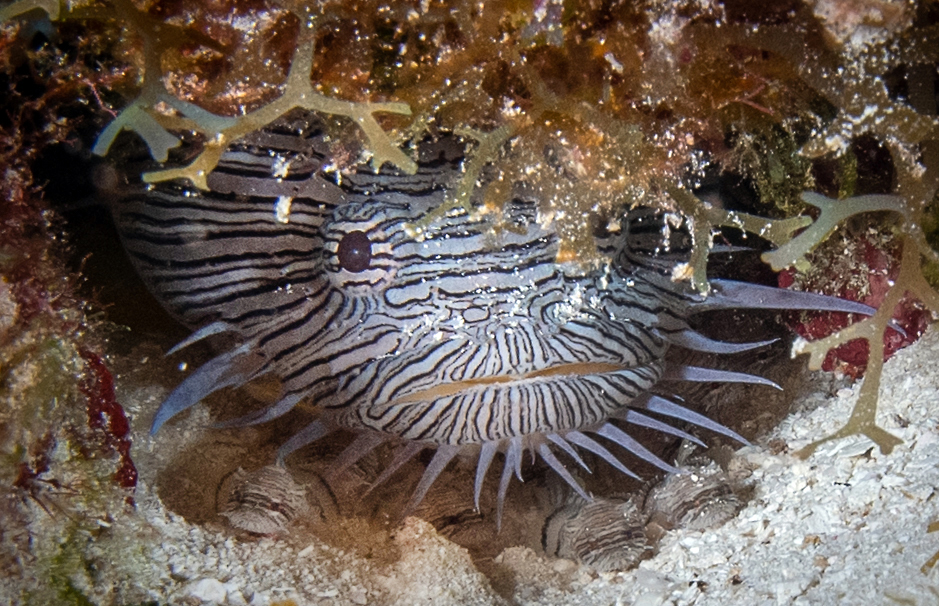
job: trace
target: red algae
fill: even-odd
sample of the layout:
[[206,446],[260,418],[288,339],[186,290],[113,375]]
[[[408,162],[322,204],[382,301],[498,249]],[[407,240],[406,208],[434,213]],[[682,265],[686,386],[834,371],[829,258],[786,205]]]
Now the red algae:
[[[882,305],[887,294],[899,275],[899,248],[891,236],[874,232],[850,237],[842,236],[832,239],[825,249],[843,248],[841,255],[834,255],[826,250],[812,256],[812,272],[809,277],[799,274],[793,269],[785,270],[778,275],[779,287],[819,292],[864,303],[876,309]],[[931,313],[920,301],[906,295],[896,307],[893,314],[894,326],[900,328],[903,332],[891,328],[884,333],[884,362],[897,351],[913,343],[924,333],[931,320]],[[838,346],[828,352],[821,367],[825,371],[838,371],[856,379],[864,375],[870,348],[867,339],[857,339]],[[843,313],[816,313],[806,312],[790,322],[794,330],[805,339],[812,341],[833,335],[859,319]]]
[[114,379],[101,357],[87,350],[81,350],[80,354],[86,364],[85,371],[79,383],[79,389],[87,399],[88,425],[98,436],[102,453],[106,455],[116,454],[119,458],[119,466],[114,475],[115,482],[124,489],[133,489],[137,484],[137,471],[130,456],[130,425],[123,409],[115,398]]

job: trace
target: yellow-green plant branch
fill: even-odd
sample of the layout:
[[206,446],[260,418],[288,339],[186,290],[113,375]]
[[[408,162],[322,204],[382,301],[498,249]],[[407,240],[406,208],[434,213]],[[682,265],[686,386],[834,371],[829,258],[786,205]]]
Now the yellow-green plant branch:
[[465,128],[456,130],[454,134],[476,140],[478,144],[471,157],[465,161],[463,169],[464,173],[456,187],[447,192],[444,202],[426,215],[418,222],[408,226],[408,233],[413,237],[420,239],[430,226],[452,209],[461,208],[468,212],[472,212],[472,203],[471,198],[483,168],[497,157],[501,148],[515,133],[515,127],[509,123],[487,133],[473,129]]
[[908,105],[891,100],[883,83],[879,79],[859,76],[854,70],[837,70],[826,73],[821,80],[823,87],[819,91],[841,110],[828,127],[817,134],[803,147],[802,153],[810,157],[817,157],[833,151],[839,151],[847,145],[853,136],[869,133],[877,135],[881,141],[902,141],[904,145],[896,145],[897,159],[905,163],[916,164],[918,154],[914,147],[923,140],[936,138],[939,133],[939,122],[934,117],[922,115]]
[[886,211],[897,212],[906,217],[910,214],[903,198],[891,195],[869,195],[850,198],[843,200],[834,200],[813,192],[803,192],[802,197],[803,201],[819,209],[822,213],[805,231],[773,251],[765,253],[760,257],[776,271],[792,266],[803,269],[809,266],[805,256],[813,250],[831,234],[841,222],[851,216],[867,212]]
[[883,364],[883,339],[870,339],[870,354],[866,376],[859,391],[858,400],[847,423],[839,430],[806,446],[795,453],[796,457],[805,458],[811,456],[820,445],[830,441],[860,434],[867,437],[877,444],[881,452],[886,455],[891,453],[894,447],[902,443],[901,439],[888,432],[876,424],[877,405]]
[[386,162],[390,162],[406,173],[413,174],[417,169],[416,162],[395,145],[374,118],[373,113],[389,113],[410,116],[410,107],[403,103],[359,103],[330,98],[314,91],[309,75],[312,68],[315,29],[303,29],[284,87],[283,94],[277,99],[252,112],[236,118],[219,117],[205,110],[178,100],[170,101],[172,106],[199,125],[207,139],[204,149],[189,166],[149,172],[143,175],[144,182],[153,183],[180,178],[188,179],[199,189],[208,189],[207,176],[216,165],[230,143],[270,123],[294,108],[300,108],[349,117],[360,127],[368,139],[372,163],[376,169]]
[[673,185],[665,184],[665,190],[691,222],[692,234],[692,250],[689,264],[692,269],[692,285],[699,293],[706,294],[709,289],[706,274],[707,260],[712,241],[712,228],[717,226],[734,227],[760,236],[777,245],[789,240],[795,232],[811,224],[811,218],[804,216],[800,216],[779,220],[775,220],[735,211],[728,211],[710,205],[687,190]]
[[46,12],[50,20],[55,21],[59,19],[61,15],[61,4],[60,0],[20,0],[0,9],[0,23],[29,12],[33,10],[40,9]]
[[164,50],[187,39],[180,28],[164,23],[153,23],[143,17],[138,9],[127,0],[114,0],[113,5],[118,17],[126,22],[130,28],[140,34],[143,44],[143,75],[140,94],[127,106],[118,115],[99,135],[93,148],[93,153],[100,156],[106,155],[117,136],[123,129],[137,133],[144,140],[153,158],[159,162],[165,162],[168,158],[168,151],[180,145],[181,140],[167,130],[153,114],[155,106],[162,101],[172,106],[180,101],[167,93],[163,80],[161,62]]
[[[184,41],[183,31],[170,24],[150,22],[129,0],[114,0],[112,5],[117,17],[142,37],[144,63],[140,92],[99,135],[93,148],[94,153],[106,156],[120,131],[128,130],[136,133],[143,139],[155,161],[166,162],[170,150],[180,145],[180,138],[170,132],[169,128],[194,129],[206,136],[205,148],[189,166],[150,172],[143,176],[144,181],[151,183],[179,178],[189,179],[196,187],[207,189],[206,177],[215,167],[225,148],[233,141],[271,122],[290,110],[297,107],[350,118],[361,128],[367,139],[373,167],[377,169],[387,161],[403,171],[414,174],[417,164],[395,144],[374,117],[377,112],[410,116],[410,107],[404,103],[358,103],[330,98],[315,91],[309,78],[312,67],[315,31],[310,8],[299,3],[284,2],[285,7],[297,14],[304,23],[281,98],[242,117],[219,116],[169,94],[164,85],[161,64],[164,51]],[[54,21],[62,16],[62,6],[59,0],[24,0],[0,9],[0,22],[36,9],[43,9]],[[184,117],[160,115],[155,108],[161,101],[174,109]]]
[[856,434],[865,435],[876,443],[885,455],[903,441],[876,425],[877,406],[884,354],[884,333],[888,330],[894,310],[907,292],[917,297],[934,312],[939,312],[939,296],[925,281],[921,273],[919,250],[910,236],[904,236],[900,273],[875,314],[861,322],[848,327],[829,337],[810,343],[802,341],[794,349],[794,353],[810,352],[810,368],[820,368],[826,354],[831,349],[856,338],[865,338],[869,344],[869,354],[867,371],[851,416],[845,426],[828,436],[812,443],[797,452],[797,456],[808,457],[823,443]]
[[97,155],[102,156],[106,155],[118,134],[125,129],[133,131],[139,135],[147,146],[152,157],[159,162],[166,162],[169,150],[180,145],[180,139],[165,129],[146,109],[149,104],[149,100],[139,97],[135,101],[123,109],[113,121],[99,134],[92,151]]
[[706,294],[709,290],[706,271],[708,254],[712,244],[712,226],[708,216],[708,207],[688,190],[672,185],[666,185],[666,192],[674,200],[689,219],[691,224],[692,250],[689,261],[692,271],[692,285],[699,293]]
[[519,74],[531,92],[534,105],[527,113],[531,121],[537,121],[542,114],[548,111],[567,116],[582,124],[587,124],[598,128],[608,136],[615,138],[628,146],[633,152],[633,160],[639,163],[640,151],[644,142],[642,133],[639,128],[600,111],[586,102],[568,103],[549,90],[537,73],[516,49],[512,49],[509,56],[513,58],[513,64],[519,67]]

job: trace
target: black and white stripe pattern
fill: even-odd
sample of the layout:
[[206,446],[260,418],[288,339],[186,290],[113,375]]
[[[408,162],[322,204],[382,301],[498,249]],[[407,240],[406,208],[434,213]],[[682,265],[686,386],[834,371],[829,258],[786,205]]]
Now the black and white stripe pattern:
[[[168,398],[154,419],[153,430],[212,392],[270,373],[281,379],[282,401],[241,422],[262,422],[281,415],[306,398],[323,408],[323,417],[288,440],[280,457],[338,427],[366,432],[341,459],[348,465],[388,438],[410,442],[388,473],[426,446],[439,447],[415,495],[415,505],[446,464],[464,444],[482,444],[476,493],[497,449],[507,454],[499,489],[500,507],[512,472],[519,473],[522,451],[532,449],[586,497],[552,452],[558,447],[579,462],[575,445],[630,473],[602,442],[618,445],[664,468],[672,469],[609,421],[614,418],[692,437],[638,411],[639,407],[704,426],[742,440],[737,434],[673,403],[644,395],[665,373],[663,358],[669,342],[718,352],[754,347],[713,342],[690,330],[685,320],[697,307],[793,307],[791,298],[753,304],[748,286],[722,299],[720,284],[706,302],[673,282],[628,245],[629,228],[598,243],[615,261],[584,273],[555,263],[559,242],[553,226],[540,224],[537,202],[517,195],[505,211],[519,229],[494,231],[486,218],[459,208],[428,222],[461,177],[465,143],[450,136],[419,146],[419,169],[414,176],[388,171],[342,174],[326,172],[325,146],[311,115],[300,115],[253,135],[228,150],[208,180],[208,193],[169,183],[126,196],[117,204],[116,217],[126,248],[153,291],[178,318],[198,331],[180,346],[217,333],[230,332],[240,344],[193,372]],[[741,375],[685,368],[678,378],[689,380],[750,380]]]

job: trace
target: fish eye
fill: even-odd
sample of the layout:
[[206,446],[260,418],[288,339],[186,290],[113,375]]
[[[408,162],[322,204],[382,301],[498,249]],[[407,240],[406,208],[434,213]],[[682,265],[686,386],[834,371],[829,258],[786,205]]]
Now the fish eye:
[[339,243],[337,253],[338,260],[341,268],[352,273],[359,273],[369,268],[372,256],[371,243],[366,233],[358,230],[347,233],[343,236]]

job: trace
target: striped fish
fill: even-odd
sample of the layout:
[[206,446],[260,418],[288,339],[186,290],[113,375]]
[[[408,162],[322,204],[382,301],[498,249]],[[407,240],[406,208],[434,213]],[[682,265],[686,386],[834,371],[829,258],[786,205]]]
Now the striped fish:
[[597,241],[611,262],[588,270],[556,263],[560,240],[554,227],[539,221],[539,200],[520,183],[503,215],[510,229],[495,229],[490,215],[454,209],[429,222],[461,177],[467,145],[450,135],[420,144],[417,174],[365,170],[341,175],[325,170],[329,160],[319,123],[313,114],[297,113],[232,145],[208,179],[209,191],[199,191],[179,182],[131,191],[116,204],[116,220],[128,253],[154,294],[195,333],[173,350],[224,332],[238,344],[197,369],[170,394],[156,414],[151,431],[215,391],[237,387],[263,375],[275,375],[283,386],[280,400],[269,408],[227,424],[257,424],[279,417],[306,399],[320,406],[319,418],[287,439],[278,459],[339,428],[359,433],[334,466],[337,474],[379,445],[395,439],[405,444],[378,480],[382,482],[425,447],[437,449],[414,493],[410,507],[415,507],[447,464],[463,448],[478,449],[475,500],[497,452],[505,453],[498,489],[498,518],[512,474],[519,476],[523,451],[530,450],[546,462],[583,498],[590,498],[556,455],[559,450],[585,468],[579,450],[591,452],[625,474],[633,475],[615,451],[621,448],[668,471],[675,471],[622,429],[632,423],[701,442],[662,418],[673,418],[746,442],[740,435],[676,403],[649,393],[662,380],[770,382],[750,375],[690,367],[666,367],[664,356],[671,345],[719,353],[745,351],[766,343],[731,344],[712,340],[690,329],[687,318],[699,312],[732,307],[822,309],[871,314],[869,307],[826,297],[728,281],[712,281],[712,293],[705,299],[669,279],[669,267],[646,251],[662,227],[646,213],[627,217],[629,227]]

